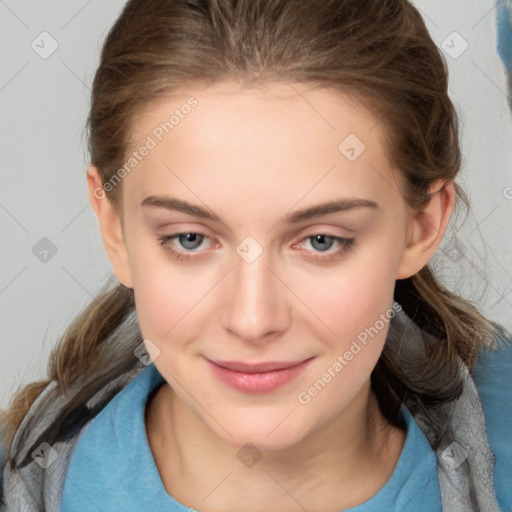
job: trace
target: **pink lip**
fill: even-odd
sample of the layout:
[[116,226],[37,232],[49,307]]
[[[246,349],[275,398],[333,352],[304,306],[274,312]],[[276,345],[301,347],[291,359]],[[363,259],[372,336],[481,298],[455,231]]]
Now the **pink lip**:
[[286,384],[298,376],[306,367],[313,358],[304,360],[289,362],[266,362],[251,364],[240,362],[214,361],[207,359],[210,367],[215,375],[226,384],[240,391],[250,393],[263,393],[270,392]]

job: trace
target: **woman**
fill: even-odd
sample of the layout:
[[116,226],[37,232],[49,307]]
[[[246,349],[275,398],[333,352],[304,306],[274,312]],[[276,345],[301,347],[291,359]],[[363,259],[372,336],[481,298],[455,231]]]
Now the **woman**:
[[26,387],[11,403],[6,431],[9,452],[3,475],[6,510],[199,510],[212,511],[379,510],[509,510],[512,505],[510,423],[511,350],[509,335],[498,325],[484,318],[472,304],[441,287],[428,264],[441,242],[457,199],[465,196],[454,180],[461,166],[456,115],[447,93],[446,67],[417,10],[408,1],[329,1],[129,0],[107,38],[94,82],[89,123],[91,162],[87,177],[91,202],[118,284],[103,291],[70,326],[51,358],[49,380]]

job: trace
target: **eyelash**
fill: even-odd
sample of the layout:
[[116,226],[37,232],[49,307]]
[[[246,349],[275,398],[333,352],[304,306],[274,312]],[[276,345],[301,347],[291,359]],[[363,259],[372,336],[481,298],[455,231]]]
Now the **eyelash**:
[[[339,243],[343,246],[340,250],[330,253],[325,256],[311,256],[311,259],[322,262],[328,262],[341,257],[353,249],[355,238],[343,238],[327,232],[319,232],[305,237],[300,241],[301,243],[317,236],[325,236],[333,239],[333,241]],[[164,250],[170,254],[174,258],[181,261],[188,261],[194,258],[201,257],[192,255],[194,251],[181,252],[172,248],[168,243],[182,235],[191,234],[195,234],[205,238],[209,238],[208,236],[199,232],[185,232],[172,235],[166,235],[158,237],[159,244],[164,247]]]

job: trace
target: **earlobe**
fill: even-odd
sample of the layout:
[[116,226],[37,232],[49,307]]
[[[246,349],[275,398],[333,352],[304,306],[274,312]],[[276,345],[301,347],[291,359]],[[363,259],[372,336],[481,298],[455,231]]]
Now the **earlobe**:
[[431,198],[428,203],[410,219],[408,238],[399,266],[396,279],[405,279],[419,272],[429,261],[439,246],[445,234],[455,203],[455,188],[452,180],[446,181],[437,180],[430,189]]
[[114,272],[118,280],[126,287],[132,288],[132,283],[127,250],[124,239],[121,218],[119,211],[106,196],[103,188],[103,184],[101,176],[97,167],[91,165],[87,172],[87,177],[90,203],[98,219],[102,240],[106,251]]

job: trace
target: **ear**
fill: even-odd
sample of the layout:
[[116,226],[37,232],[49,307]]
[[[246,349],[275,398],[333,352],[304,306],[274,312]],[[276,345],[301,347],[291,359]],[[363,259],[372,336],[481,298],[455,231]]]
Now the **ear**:
[[102,240],[114,272],[118,280],[126,287],[132,288],[132,282],[127,251],[123,235],[123,230],[121,217],[119,212],[107,197],[103,188],[103,182],[97,167],[91,165],[87,172],[87,177],[90,203],[98,219]]
[[429,261],[442,241],[455,204],[455,188],[452,180],[447,181],[437,180],[429,189],[430,200],[423,208],[412,216],[409,222],[407,242],[398,268],[397,279],[404,279],[410,277],[420,271]]

